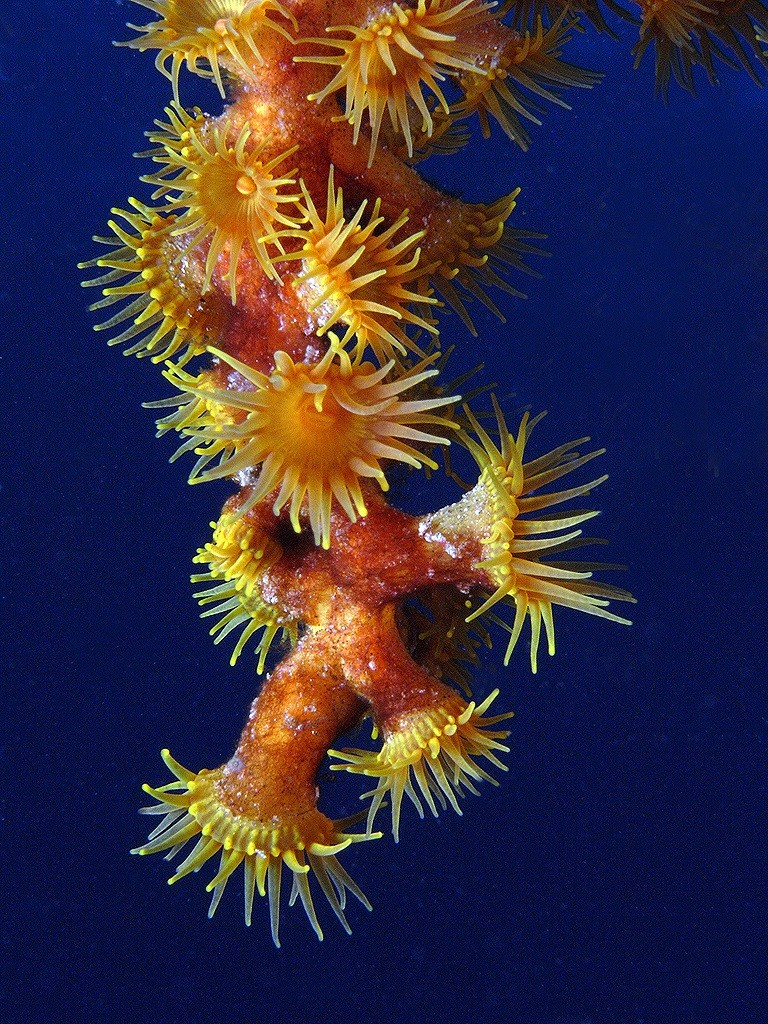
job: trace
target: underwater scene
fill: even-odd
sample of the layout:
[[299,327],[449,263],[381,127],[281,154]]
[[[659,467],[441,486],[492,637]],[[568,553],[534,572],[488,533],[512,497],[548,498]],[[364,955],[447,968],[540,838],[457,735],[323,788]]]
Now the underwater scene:
[[92,0],[88,5],[5,2],[0,12],[2,278],[0,286],[5,439],[0,501],[7,566],[3,575],[2,855],[4,870],[0,1020],[12,1024],[63,1020],[216,1024],[229,1020],[509,1021],[513,1024],[761,1024],[768,1020],[766,538],[768,523],[768,9],[761,0],[528,0],[498,4],[481,0]]

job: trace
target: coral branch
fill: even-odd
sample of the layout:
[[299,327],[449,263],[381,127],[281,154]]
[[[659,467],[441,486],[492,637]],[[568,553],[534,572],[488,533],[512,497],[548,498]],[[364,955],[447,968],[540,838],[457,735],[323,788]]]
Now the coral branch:
[[[243,664],[247,650],[264,680],[232,757],[218,768],[189,771],[163,751],[173,781],[147,791],[156,802],[143,813],[163,816],[138,854],[185,852],[172,883],[219,857],[209,884],[212,915],[230,878],[243,867],[245,918],[249,924],[256,893],[268,899],[273,939],[278,944],[283,868],[318,937],[317,885],[346,931],[346,895],[370,906],[339,860],[349,845],[375,838],[376,815],[389,800],[393,837],[399,838],[404,796],[418,811],[460,810],[459,798],[504,767],[509,713],[488,714],[498,692],[474,697],[472,674],[498,625],[508,632],[507,663],[528,619],[531,623],[530,666],[535,673],[542,629],[554,654],[554,606],[623,624],[613,602],[632,602],[630,593],[594,576],[611,566],[571,559],[596,509],[562,507],[591,495],[607,475],[572,477],[604,452],[581,438],[530,458],[530,435],[541,417],[524,416],[513,433],[494,397],[495,426],[469,405],[488,391],[481,383],[463,401],[444,377],[450,349],[441,351],[438,316],[450,304],[473,335],[472,299],[504,319],[497,292],[520,299],[519,283],[543,235],[522,225],[514,182],[484,201],[470,202],[423,179],[413,165],[467,145],[476,122],[487,136],[494,120],[522,152],[531,142],[527,127],[601,77],[563,59],[580,14],[605,33],[607,11],[626,14],[618,2],[534,0],[497,5],[480,0],[305,0],[135,0],[154,17],[122,46],[155,53],[157,67],[171,81],[174,99],[148,133],[151,199],[116,208],[100,255],[85,262],[111,344],[156,363],[175,394],[146,404],[159,411],[158,436],[175,431],[181,439],[172,461],[193,453],[190,483],[226,480],[233,491],[194,558],[193,589],[215,642],[232,641],[231,663]],[[635,58],[655,47],[657,87],[665,94],[672,78],[691,91],[696,65],[713,81],[717,62],[742,67],[755,80],[767,65],[768,16],[763,0],[640,0],[640,33]],[[477,480],[445,508],[414,517],[388,503],[390,481],[437,468],[436,455],[455,443],[476,462]],[[375,780],[363,813],[336,820],[323,812],[318,774],[329,753],[336,768]],[[183,69],[213,81],[227,102],[216,117],[178,102]],[[375,748],[342,747],[365,718],[372,722]]]

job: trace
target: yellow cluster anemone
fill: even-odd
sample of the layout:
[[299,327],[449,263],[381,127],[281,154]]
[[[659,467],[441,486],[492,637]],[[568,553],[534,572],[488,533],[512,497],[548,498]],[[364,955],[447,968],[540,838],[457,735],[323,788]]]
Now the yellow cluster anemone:
[[635,0],[641,11],[639,39],[633,50],[636,68],[650,44],[655,45],[655,74],[657,90],[666,98],[672,76],[687,92],[695,93],[693,69],[697,64],[703,67],[711,84],[717,83],[715,57],[732,67],[742,66],[758,86],[762,84],[752,64],[753,59],[768,68],[768,60],[762,49],[760,33],[768,32],[768,9],[762,0],[736,0],[732,4],[718,0]]
[[230,69],[247,78],[253,78],[253,67],[264,64],[262,50],[270,32],[278,32],[288,40],[292,38],[284,23],[295,25],[294,18],[278,0],[131,0],[158,15],[158,19],[145,25],[127,25],[142,35],[118,44],[142,51],[157,50],[156,67],[173,85],[174,98],[178,101],[179,74],[183,63],[194,74],[214,79],[223,98],[222,69]]
[[235,589],[249,596],[253,594],[263,571],[276,563],[282,555],[280,544],[264,530],[259,529],[243,517],[224,513],[219,520],[211,523],[214,537],[196,552],[193,562],[209,566],[205,576],[195,577],[195,582],[201,579],[222,580],[234,583]]
[[464,94],[463,98],[453,109],[455,116],[467,117],[477,112],[484,137],[490,136],[489,116],[494,118],[508,137],[526,151],[532,139],[524,126],[524,120],[540,126],[539,114],[544,112],[537,100],[543,100],[570,109],[560,94],[565,87],[590,88],[601,80],[603,76],[571,65],[561,59],[562,47],[570,40],[569,32],[574,23],[563,13],[551,26],[545,29],[539,16],[533,32],[527,30],[521,33],[508,28],[504,37],[487,53],[478,57],[474,65],[461,74],[459,83]]
[[296,238],[302,247],[276,259],[278,265],[285,260],[300,260],[302,268],[293,285],[297,295],[317,323],[317,332],[321,336],[334,325],[342,324],[347,328],[339,342],[343,346],[353,341],[355,358],[360,358],[367,347],[371,348],[381,364],[414,346],[400,324],[408,324],[436,334],[434,323],[413,311],[412,305],[434,304],[435,300],[416,288],[415,283],[424,277],[419,267],[421,250],[417,245],[424,236],[423,230],[405,235],[409,211],[404,212],[387,228],[380,212],[381,200],[377,199],[366,218],[367,200],[363,201],[349,220],[345,215],[343,190],[334,185],[334,169],[331,165],[328,180],[325,217],[321,216],[303,182],[302,187],[304,201],[300,208],[307,226],[280,232],[278,238]]
[[[218,644],[232,633],[242,629],[230,658],[230,665],[234,666],[246,645],[255,634],[263,631],[257,640],[255,650],[258,655],[256,670],[259,674],[263,673],[270,648],[277,634],[282,631],[282,638],[292,650],[298,641],[298,622],[284,612],[276,605],[266,600],[256,584],[248,592],[238,589],[236,582],[230,581],[216,585],[193,595],[201,606],[213,605],[200,614],[202,618],[218,616],[218,620],[210,630],[210,635],[214,637],[214,643]],[[193,583],[208,581],[214,578],[212,573],[194,574],[191,578]]]
[[511,227],[507,222],[515,207],[520,188],[490,204],[469,204],[455,198],[432,214],[428,233],[423,246],[423,260],[427,265],[425,272],[431,285],[459,315],[473,335],[477,333],[466,305],[474,297],[501,319],[505,319],[501,311],[487,294],[486,288],[493,286],[519,298],[525,295],[505,280],[511,269],[538,277],[525,261],[526,255],[545,255],[544,251],[532,244],[532,240],[544,238],[541,234]]
[[[180,210],[173,234],[191,236],[186,242],[186,251],[191,251],[212,235],[205,263],[204,289],[209,289],[216,264],[223,250],[228,246],[229,282],[232,305],[236,304],[238,262],[246,242],[267,277],[277,277],[264,237],[275,232],[277,225],[293,226],[297,223],[295,205],[300,195],[289,190],[296,185],[295,168],[289,171],[279,170],[280,165],[297,151],[296,145],[273,156],[269,138],[253,146],[250,127],[246,123],[241,129],[233,146],[228,143],[225,127],[209,126],[206,132],[190,131],[190,143],[183,151],[168,150],[168,164],[178,164],[182,171],[167,184],[173,194],[168,204],[169,210]],[[282,212],[286,203],[289,212]]]
[[414,165],[432,156],[445,156],[454,154],[469,143],[471,136],[471,131],[465,123],[459,121],[452,111],[447,111],[432,97],[428,96],[426,100],[432,120],[428,130],[422,123],[422,118],[412,101],[407,104],[411,120],[410,147],[402,135],[386,122],[382,126],[380,133],[380,141],[384,143],[389,151],[405,163]]
[[118,333],[108,341],[110,345],[130,343],[124,351],[126,355],[150,356],[154,362],[169,359],[181,352],[180,364],[203,352],[223,321],[222,309],[215,296],[204,297],[202,281],[194,274],[194,267],[188,263],[181,265],[179,248],[172,236],[177,222],[174,215],[166,216],[131,197],[131,212],[114,208],[111,212],[125,222],[108,221],[114,236],[95,237],[93,241],[113,248],[110,254],[80,264],[80,269],[99,268],[108,272],[84,283],[84,287],[101,287],[104,297],[90,306],[91,310],[102,310],[122,301],[126,303],[120,310],[96,327],[97,331],[118,329]]
[[330,765],[335,770],[345,770],[379,779],[376,788],[360,799],[371,798],[366,831],[371,834],[376,815],[389,794],[393,837],[398,842],[403,795],[407,795],[423,819],[422,797],[434,816],[438,817],[438,805],[444,810],[449,804],[458,815],[462,813],[457,797],[464,795],[464,789],[477,795],[475,783],[484,780],[496,785],[496,781],[478,762],[483,758],[500,770],[507,770],[496,754],[509,752],[509,748],[500,741],[508,737],[508,731],[493,729],[494,725],[512,717],[511,712],[487,717],[485,713],[500,691],[495,690],[479,705],[465,702],[448,691],[443,701],[403,716],[398,722],[387,727],[382,748],[379,752],[359,749],[330,750],[328,754],[344,763]]
[[[205,369],[194,376],[178,365],[168,364],[162,375],[181,393],[164,399],[144,403],[144,407],[154,409],[171,408],[175,410],[156,421],[157,437],[161,437],[173,429],[187,438],[171,457],[170,461],[175,462],[184,453],[194,450],[197,444],[197,432],[203,428],[218,432],[231,427],[242,418],[240,411],[221,401],[221,392],[215,374]],[[209,461],[202,456],[193,470],[193,474]]]
[[486,556],[477,566],[485,571],[497,589],[468,618],[472,620],[506,598],[515,604],[516,613],[505,658],[506,665],[519,637],[527,615],[530,619],[532,632],[530,654],[532,672],[536,672],[542,621],[545,628],[549,655],[555,654],[555,640],[552,605],[568,607],[627,625],[631,622],[607,609],[611,600],[634,602],[633,596],[623,589],[592,579],[593,571],[605,566],[592,562],[550,561],[548,557],[591,542],[582,538],[581,525],[599,514],[595,511],[557,512],[542,516],[540,511],[588,494],[607,479],[606,475],[561,491],[535,493],[604,453],[604,448],[581,455],[577,447],[590,439],[584,438],[569,442],[531,461],[524,462],[527,441],[543,414],[531,419],[525,413],[516,436],[511,433],[494,398],[500,442],[498,446],[467,409],[467,413],[478,441],[466,434],[462,439],[482,470],[476,487],[463,499],[472,510],[472,529],[481,534]]
[[640,3],[642,15],[640,25],[640,37],[633,50],[636,68],[650,44],[655,46],[655,67],[656,89],[666,97],[672,75],[681,86],[692,93],[694,89],[692,69],[694,65],[702,62],[693,42],[698,34],[703,16],[712,15],[720,5],[716,0],[714,5],[693,0],[662,0],[655,3]]
[[217,644],[238,629],[242,630],[230,659],[230,664],[234,665],[248,642],[258,631],[263,631],[256,645],[258,655],[257,673],[263,672],[270,647],[278,632],[282,631],[282,637],[292,649],[297,644],[299,623],[274,604],[265,600],[260,589],[260,581],[265,571],[279,560],[282,554],[281,545],[264,531],[256,528],[244,518],[225,514],[214,524],[213,540],[200,549],[192,561],[208,566],[207,572],[192,574],[192,583],[214,583],[213,587],[194,594],[201,606],[213,605],[202,612],[201,617],[221,616],[210,631]]
[[165,108],[166,122],[159,119],[154,120],[155,129],[144,133],[155,148],[134,154],[138,158],[146,158],[162,165],[162,169],[151,175],[142,176],[141,181],[158,186],[152,197],[154,201],[170,191],[170,183],[168,179],[183,172],[185,168],[184,161],[194,160],[197,151],[193,141],[205,132],[208,118],[197,106],[188,110],[175,100]]
[[325,46],[339,50],[339,54],[302,56],[295,59],[337,68],[335,75],[325,87],[307,98],[320,102],[342,89],[345,95],[345,118],[353,125],[353,144],[357,144],[366,115],[370,126],[369,167],[373,161],[385,112],[389,115],[394,130],[404,138],[409,156],[413,155],[412,119],[408,101],[415,106],[421,118],[421,130],[429,137],[433,128],[433,116],[424,94],[424,88],[429,89],[447,114],[449,107],[440,85],[448,74],[472,70],[477,62],[473,50],[461,42],[458,34],[490,19],[489,8],[494,5],[473,0],[418,0],[413,6],[392,3],[375,7],[363,25],[330,26],[326,30],[333,38],[303,40],[308,44]]
[[[447,438],[425,430],[428,425],[453,431],[453,424],[435,411],[456,401],[455,396],[416,400],[400,397],[436,373],[429,358],[402,374],[393,376],[393,361],[378,369],[368,363],[353,364],[345,352],[331,348],[318,363],[295,363],[285,352],[274,353],[275,369],[271,375],[263,374],[214,348],[211,352],[238,372],[253,390],[198,392],[192,385],[180,385],[206,402],[213,401],[245,413],[245,419],[230,426],[191,426],[184,429],[200,458],[189,480],[196,482],[243,474],[261,470],[242,508],[243,513],[277,489],[273,507],[276,515],[288,504],[294,531],[301,532],[300,514],[305,510],[317,545],[330,546],[332,505],[334,498],[352,522],[368,513],[360,483],[365,478],[375,479],[383,490],[389,489],[382,463],[392,460],[414,467],[437,465],[416,446],[447,445]],[[211,468],[201,468],[218,456],[219,464]]]
[[290,904],[298,897],[318,938],[323,939],[309,884],[309,876],[312,872],[336,916],[346,931],[351,932],[344,914],[346,892],[352,893],[369,911],[371,906],[363,893],[338,861],[337,855],[353,843],[379,837],[374,834],[354,834],[346,832],[347,821],[331,821],[317,811],[294,820],[262,822],[255,817],[232,810],[222,800],[216,785],[222,769],[192,772],[180,765],[165,749],[161,756],[175,779],[157,789],[144,784],[143,790],[158,802],[142,809],[141,814],[164,815],[159,824],[150,834],[148,843],[131,851],[140,855],[168,851],[166,859],[174,857],[194,838],[196,843],[169,880],[169,885],[199,869],[216,854],[220,854],[218,869],[205,889],[212,894],[209,917],[215,913],[230,876],[242,863],[245,877],[244,910],[246,924],[250,925],[255,894],[268,897],[272,936],[275,945],[279,947],[279,925],[282,866],[290,869],[293,883]]

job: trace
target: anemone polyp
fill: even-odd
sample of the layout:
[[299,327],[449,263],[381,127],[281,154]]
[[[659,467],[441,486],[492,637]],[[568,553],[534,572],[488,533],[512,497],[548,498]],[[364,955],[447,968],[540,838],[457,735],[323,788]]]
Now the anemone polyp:
[[717,82],[715,63],[716,58],[733,68],[742,66],[757,85],[762,85],[752,60],[768,68],[768,56],[762,48],[768,28],[768,11],[762,0],[739,0],[733,3],[723,3],[718,0],[634,0],[641,13],[638,41],[633,49],[636,67],[650,44],[655,45],[655,70],[657,90],[666,98],[671,77],[691,93],[695,92],[693,68],[700,64],[713,84]]
[[168,148],[168,164],[180,166],[180,173],[163,188],[176,194],[167,204],[169,210],[179,211],[172,234],[185,236],[186,251],[192,251],[212,235],[205,262],[204,291],[209,289],[216,264],[224,249],[228,246],[228,276],[232,305],[237,301],[237,270],[241,252],[247,243],[266,276],[277,277],[263,237],[274,233],[278,225],[295,226],[298,220],[295,206],[300,194],[290,191],[295,184],[295,169],[285,172],[277,168],[297,150],[297,146],[274,154],[269,138],[253,145],[250,126],[244,124],[234,144],[228,143],[225,129],[213,125],[207,132],[189,129],[189,144],[183,149]]
[[[210,523],[214,533],[212,540],[199,548],[193,562],[208,566],[205,578],[233,583],[236,591],[241,591],[249,598],[257,588],[259,578],[264,570],[277,562],[282,553],[279,543],[266,532],[251,524],[248,518],[224,513],[217,522]],[[195,583],[204,577],[197,576]]]
[[[298,622],[274,604],[264,599],[256,582],[247,590],[238,588],[237,581],[229,580],[195,593],[194,597],[205,610],[201,614],[201,619],[215,616],[219,619],[209,631],[217,645],[233,632],[241,631],[230,658],[230,664],[234,666],[246,645],[254,635],[260,633],[255,648],[258,657],[256,669],[260,675],[264,670],[268,653],[277,634],[282,631],[282,638],[289,650],[295,648],[298,638]],[[208,582],[216,578],[213,572],[193,575],[191,579],[193,583]]]
[[130,198],[131,211],[113,209],[112,213],[125,223],[114,220],[108,221],[114,235],[94,240],[113,249],[110,254],[79,264],[81,270],[96,267],[107,271],[97,278],[84,282],[85,287],[100,287],[104,297],[91,305],[91,310],[102,310],[122,301],[127,304],[94,329],[110,331],[117,328],[119,332],[108,341],[110,345],[130,343],[124,351],[126,355],[148,356],[155,362],[169,359],[181,352],[180,363],[205,351],[207,340],[213,337],[223,320],[221,307],[216,295],[203,299],[201,282],[187,264],[183,270],[179,267],[180,251],[172,236],[177,220]]
[[434,816],[438,816],[438,805],[444,810],[449,804],[458,815],[462,813],[457,799],[466,790],[477,795],[475,783],[483,780],[498,784],[478,762],[483,757],[499,770],[508,770],[496,754],[509,752],[509,748],[500,741],[508,736],[508,731],[492,729],[495,724],[513,717],[511,712],[489,717],[484,713],[499,694],[496,689],[478,706],[474,702],[466,703],[446,688],[443,699],[385,726],[383,746],[378,752],[358,749],[332,750],[328,753],[343,763],[331,765],[332,769],[349,771],[379,779],[376,788],[363,797],[371,797],[366,831],[371,832],[377,814],[388,795],[391,802],[392,831],[395,841],[399,841],[399,828],[403,795],[407,795],[423,819],[422,797]]
[[708,58],[703,57],[698,45],[705,21],[717,18],[717,11],[722,5],[717,1],[713,4],[696,0],[637,0],[641,13],[638,41],[633,50],[636,67],[650,44],[655,45],[656,78],[657,88],[666,97],[671,74],[687,90],[694,92],[692,69],[695,64],[707,64],[710,77],[714,78],[714,71]]
[[[243,506],[243,512],[276,490],[273,507],[276,515],[287,504],[294,531],[301,532],[300,513],[305,509],[317,545],[329,546],[331,508],[334,497],[351,521],[368,514],[360,482],[368,477],[376,480],[384,491],[388,486],[382,463],[393,460],[417,468],[423,465],[438,467],[418,446],[447,445],[447,438],[421,428],[430,426],[454,431],[455,425],[435,411],[456,401],[455,397],[438,396],[412,401],[400,396],[436,374],[429,358],[399,376],[392,376],[393,361],[378,369],[368,363],[353,364],[345,352],[332,346],[319,363],[295,363],[284,351],[274,353],[275,370],[269,377],[215,349],[210,350],[254,386],[252,391],[202,393],[200,397],[245,411],[244,420],[229,427],[185,427],[201,458],[191,479],[195,482],[231,476],[260,467],[259,479]],[[211,469],[201,467],[218,455],[221,463]]]
[[466,435],[462,438],[481,470],[479,480],[466,499],[473,512],[475,527],[486,553],[480,564],[496,590],[467,618],[471,621],[504,599],[513,602],[516,611],[504,663],[509,661],[527,615],[531,622],[530,668],[536,673],[541,627],[543,621],[550,656],[556,651],[552,607],[558,604],[627,625],[631,622],[607,609],[611,600],[635,602],[626,590],[592,579],[593,571],[604,566],[595,562],[551,562],[548,557],[594,541],[580,540],[582,524],[598,515],[597,511],[577,511],[525,518],[521,517],[587,495],[607,479],[605,475],[567,489],[548,493],[533,493],[581,467],[604,452],[604,448],[581,455],[576,446],[590,440],[585,437],[565,444],[529,462],[523,461],[529,436],[544,414],[531,419],[524,414],[516,437],[510,432],[494,399],[500,442],[498,446],[468,410],[467,414],[478,440]]
[[537,17],[534,31],[518,32],[505,26],[500,30],[505,34],[471,68],[461,74],[459,83],[464,93],[463,99],[453,108],[455,116],[465,118],[477,112],[484,137],[490,136],[490,117],[494,119],[509,138],[526,151],[532,140],[524,126],[524,120],[540,126],[541,100],[569,109],[560,92],[567,87],[589,88],[600,82],[602,76],[567,63],[560,58],[562,48],[569,40],[573,24],[564,9],[553,24],[545,29],[541,17]]
[[245,646],[255,634],[261,632],[256,644],[258,674],[263,672],[271,645],[279,631],[291,649],[298,641],[298,622],[275,604],[264,599],[260,590],[260,583],[266,570],[278,562],[283,554],[280,544],[265,531],[252,524],[248,518],[225,513],[214,526],[213,540],[200,549],[192,561],[207,566],[207,571],[193,574],[190,579],[196,584],[213,584],[204,590],[196,592],[194,596],[205,610],[201,614],[202,618],[219,617],[210,631],[216,645],[234,632],[241,631],[230,659],[232,666],[236,663]]
[[[195,450],[197,432],[203,429],[220,432],[242,420],[242,412],[220,401],[220,387],[215,374],[207,369],[194,376],[178,365],[169,362],[162,374],[181,393],[164,399],[144,403],[145,408],[158,409],[171,408],[175,410],[156,420],[157,438],[174,429],[187,438],[172,455],[169,461],[174,462],[186,452]],[[193,471],[205,465],[209,459],[202,456]],[[231,449],[235,446],[231,443],[227,446]]]
[[352,340],[357,359],[369,346],[381,363],[414,347],[400,324],[409,324],[433,334],[437,332],[432,322],[414,311],[414,305],[434,305],[436,300],[414,285],[424,278],[418,244],[424,236],[423,230],[400,237],[409,222],[407,209],[389,227],[380,213],[381,200],[377,199],[366,218],[367,199],[363,201],[350,219],[345,216],[343,190],[334,186],[334,169],[331,165],[328,180],[325,217],[321,216],[304,184],[301,210],[307,226],[280,232],[277,238],[295,238],[302,246],[276,259],[278,266],[287,261],[301,261],[301,270],[292,285],[298,297],[317,321],[317,331],[320,336],[338,323],[347,327],[339,343],[345,345]]
[[263,821],[255,816],[241,813],[228,806],[218,786],[225,769],[190,771],[179,764],[167,750],[162,750],[163,760],[174,776],[173,781],[156,789],[145,784],[143,790],[158,802],[142,809],[140,813],[164,816],[144,845],[130,852],[141,855],[168,851],[167,859],[174,857],[194,838],[198,841],[168,881],[172,884],[200,868],[216,854],[220,854],[219,868],[205,889],[212,894],[209,917],[215,913],[229,878],[243,864],[245,878],[244,909],[246,925],[250,925],[255,894],[268,897],[273,942],[279,947],[279,923],[282,867],[286,867],[292,872],[293,886],[291,905],[297,895],[318,938],[323,939],[307,877],[313,872],[321,889],[345,931],[351,932],[344,914],[345,896],[348,891],[370,910],[369,901],[337,860],[337,854],[355,842],[378,837],[374,833],[357,834],[344,832],[346,822],[332,822],[317,811],[292,820]]
[[528,255],[546,255],[530,240],[544,238],[541,234],[512,227],[507,222],[515,208],[519,188],[489,204],[470,204],[455,198],[433,213],[423,246],[424,274],[434,288],[459,315],[472,333],[477,333],[465,303],[474,297],[504,321],[504,315],[487,293],[486,288],[491,286],[521,298],[525,295],[505,280],[511,270],[538,276],[525,262]]
[[[301,56],[296,60],[326,65],[338,69],[327,86],[307,98],[321,102],[341,89],[345,94],[345,117],[353,126],[353,141],[356,145],[367,113],[370,128],[369,167],[373,161],[385,112],[389,114],[393,129],[404,137],[409,157],[414,154],[409,101],[416,107],[422,122],[421,129],[428,137],[433,131],[433,117],[422,90],[427,87],[447,114],[449,105],[439,84],[445,80],[446,74],[473,70],[476,65],[475,55],[462,42],[458,34],[493,17],[488,12],[492,4],[478,3],[473,0],[419,0],[413,7],[395,3],[377,8],[362,25],[331,26],[325,30],[334,38],[303,40],[307,43],[338,49],[340,54]],[[337,37],[338,32],[350,35],[349,39]]]
[[230,68],[240,75],[251,79],[254,65],[264,64],[263,50],[270,32],[278,32],[287,39],[291,38],[284,22],[296,25],[293,17],[278,0],[131,0],[159,16],[157,20],[141,26],[129,24],[129,28],[141,33],[140,37],[117,44],[142,51],[158,49],[155,65],[173,84],[174,98],[178,101],[179,73],[184,62],[192,73],[214,79],[220,92],[224,96],[221,70]]
[[469,127],[455,116],[453,108],[446,110],[432,97],[428,96],[426,100],[433,121],[428,131],[413,102],[409,100],[407,105],[411,123],[411,153],[403,134],[398,132],[386,121],[381,126],[379,141],[385,145],[387,149],[405,163],[414,165],[434,155],[450,155],[457,152],[470,142],[471,134]]
[[146,158],[163,165],[162,169],[151,175],[144,175],[141,180],[157,186],[153,200],[165,195],[170,191],[171,183],[168,179],[183,173],[184,167],[183,160],[195,159],[194,138],[206,130],[207,116],[197,107],[188,110],[175,100],[164,109],[167,121],[155,119],[155,129],[144,133],[149,141],[155,144],[155,148],[135,154],[138,158]]

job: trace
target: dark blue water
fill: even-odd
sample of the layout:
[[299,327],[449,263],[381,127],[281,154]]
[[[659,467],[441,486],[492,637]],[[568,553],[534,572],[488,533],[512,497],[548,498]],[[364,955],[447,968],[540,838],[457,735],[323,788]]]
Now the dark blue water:
[[[139,784],[165,781],[157,751],[166,744],[189,766],[216,765],[229,755],[257,685],[246,658],[232,671],[198,619],[186,576],[226,488],[188,488],[140,403],[167,393],[156,368],[123,357],[93,334],[75,263],[94,252],[89,239],[138,186],[139,165],[130,156],[170,95],[148,58],[110,47],[126,20],[145,20],[137,7],[97,0],[81,5],[5,0],[0,13],[2,439],[3,572],[2,865],[3,889],[0,1018],[5,1024],[76,1021],[212,1024],[236,1020],[511,1021],[515,1024],[760,1024],[768,1019],[766,980],[766,510],[768,342],[768,95],[726,70],[719,90],[702,85],[697,99],[673,90],[668,108],[654,99],[650,64],[633,74],[627,46],[590,35],[571,57],[608,72],[602,87],[572,95],[573,111],[550,110],[527,155],[497,136],[429,170],[476,202],[523,186],[518,223],[548,232],[551,255],[523,301],[504,301],[508,324],[480,314],[476,342],[451,318],[443,339],[460,345],[459,366],[484,362],[512,419],[525,407],[549,409],[538,450],[587,433],[606,448],[601,527],[638,601],[631,630],[567,612],[558,615],[558,654],[531,677],[522,648],[505,671],[498,648],[476,682],[479,695],[500,685],[504,706],[514,708],[508,775],[464,803],[464,814],[421,823],[407,812],[398,848],[387,838],[350,851],[344,862],[375,904],[373,915],[352,906],[350,939],[321,907],[327,939],[318,945],[301,911],[284,909],[281,951],[272,948],[263,905],[246,931],[235,880],[211,923],[201,878],[166,888],[167,865],[127,856],[144,835]],[[416,480],[408,502],[426,508],[452,499],[449,483]],[[324,800],[348,814],[349,790],[323,777]],[[184,97],[218,109],[214,89],[187,82]]]

